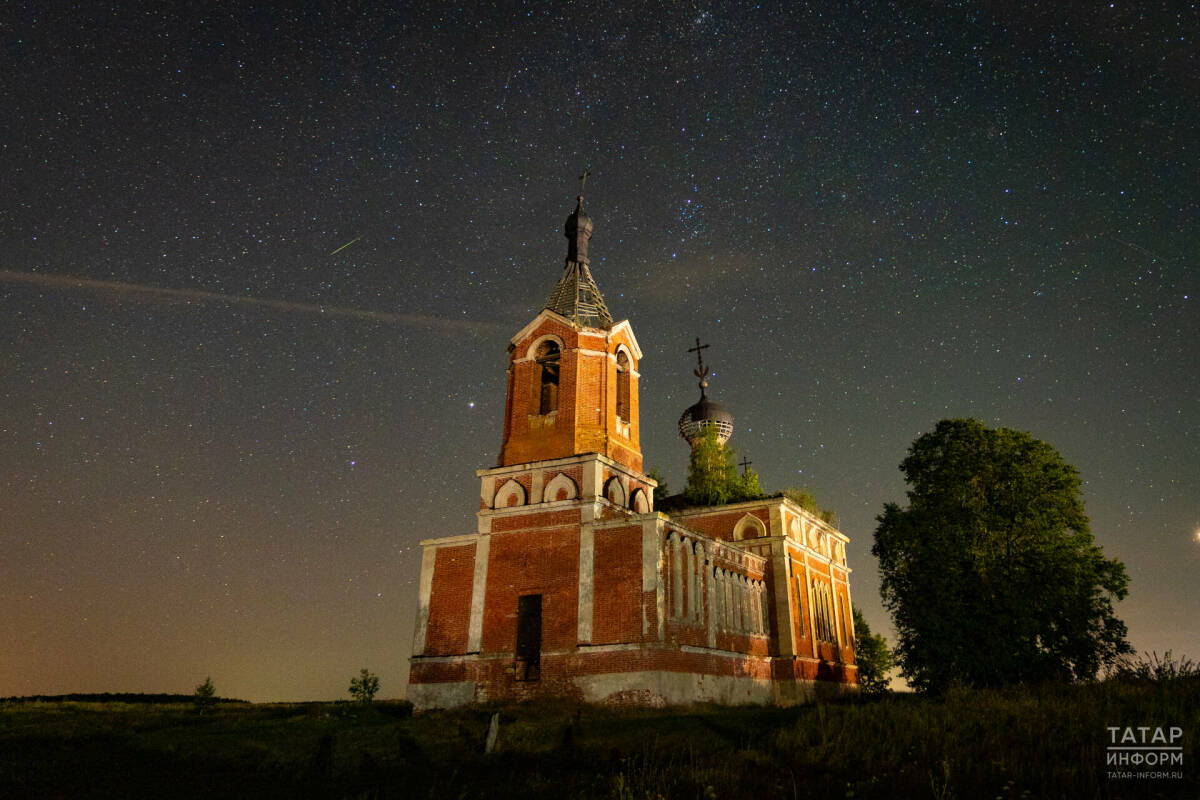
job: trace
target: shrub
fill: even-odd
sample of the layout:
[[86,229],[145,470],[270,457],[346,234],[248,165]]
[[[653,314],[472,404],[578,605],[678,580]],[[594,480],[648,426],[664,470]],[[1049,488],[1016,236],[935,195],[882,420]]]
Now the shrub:
[[1175,680],[1200,678],[1200,664],[1185,656],[1177,659],[1173,655],[1171,650],[1167,650],[1160,659],[1158,652],[1148,652],[1141,655],[1131,654],[1120,658],[1108,675],[1108,679],[1132,683],[1148,683],[1159,684]]
[[378,677],[369,672],[368,668],[363,668],[358,678],[353,678],[348,691],[355,701],[365,704],[371,703],[379,689],[379,681]]

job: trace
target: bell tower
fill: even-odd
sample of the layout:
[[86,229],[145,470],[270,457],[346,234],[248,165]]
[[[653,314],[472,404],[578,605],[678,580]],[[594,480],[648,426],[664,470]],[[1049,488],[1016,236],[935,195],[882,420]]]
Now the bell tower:
[[502,467],[592,453],[604,456],[640,474],[643,464],[640,443],[638,388],[641,351],[628,321],[614,322],[589,269],[588,246],[595,225],[585,211],[582,191],[563,228],[568,244],[565,267],[542,312],[510,340],[506,413],[502,445],[498,465]]

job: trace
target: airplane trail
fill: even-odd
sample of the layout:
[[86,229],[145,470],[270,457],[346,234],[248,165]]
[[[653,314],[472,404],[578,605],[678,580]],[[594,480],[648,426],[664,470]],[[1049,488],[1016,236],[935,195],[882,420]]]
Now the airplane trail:
[[141,301],[166,300],[180,300],[263,307],[288,312],[348,318],[383,324],[458,331],[466,330],[483,333],[489,333],[504,330],[503,325],[493,322],[450,319],[424,315],[376,311],[237,295],[229,295],[204,290],[171,288],[62,275],[24,272],[0,269],[0,282],[13,282],[53,289],[83,289],[129,296]]

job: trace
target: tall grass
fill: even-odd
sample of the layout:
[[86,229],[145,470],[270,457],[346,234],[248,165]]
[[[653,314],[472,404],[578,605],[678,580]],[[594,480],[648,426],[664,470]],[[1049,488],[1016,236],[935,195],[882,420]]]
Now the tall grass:
[[[1200,680],[1181,678],[1158,682],[1121,682],[992,690],[954,690],[939,698],[899,695],[828,702],[790,709],[701,706],[666,710],[622,709],[546,701],[513,707],[477,707],[408,717],[404,705],[303,704],[220,707],[201,715],[186,705],[32,704],[0,706],[0,797],[88,796],[259,796],[383,798],[618,798],[625,800],[716,798],[1123,798],[1200,796],[1196,741],[1200,734]],[[1105,762],[1109,726],[1176,725],[1185,729],[1182,780],[1110,780]],[[484,755],[484,741],[493,712],[502,719],[497,751]]]

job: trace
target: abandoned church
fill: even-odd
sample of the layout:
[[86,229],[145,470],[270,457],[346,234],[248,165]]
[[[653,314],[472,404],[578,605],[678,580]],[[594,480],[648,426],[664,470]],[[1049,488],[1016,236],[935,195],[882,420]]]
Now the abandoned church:
[[[845,535],[784,495],[699,508],[672,502],[669,515],[655,510],[654,481],[643,473],[639,420],[639,371],[642,354],[629,321],[614,322],[589,269],[588,244],[594,228],[580,197],[565,226],[568,247],[565,267],[543,310],[510,340],[503,438],[497,467],[481,470],[478,521],[475,533],[424,541],[408,698],[418,710],[549,695],[595,702],[658,705],[698,702],[786,705],[857,687]],[[701,400],[683,413],[679,431],[693,446],[709,428],[723,445],[732,433],[732,415],[704,395],[706,371],[701,364]]]

